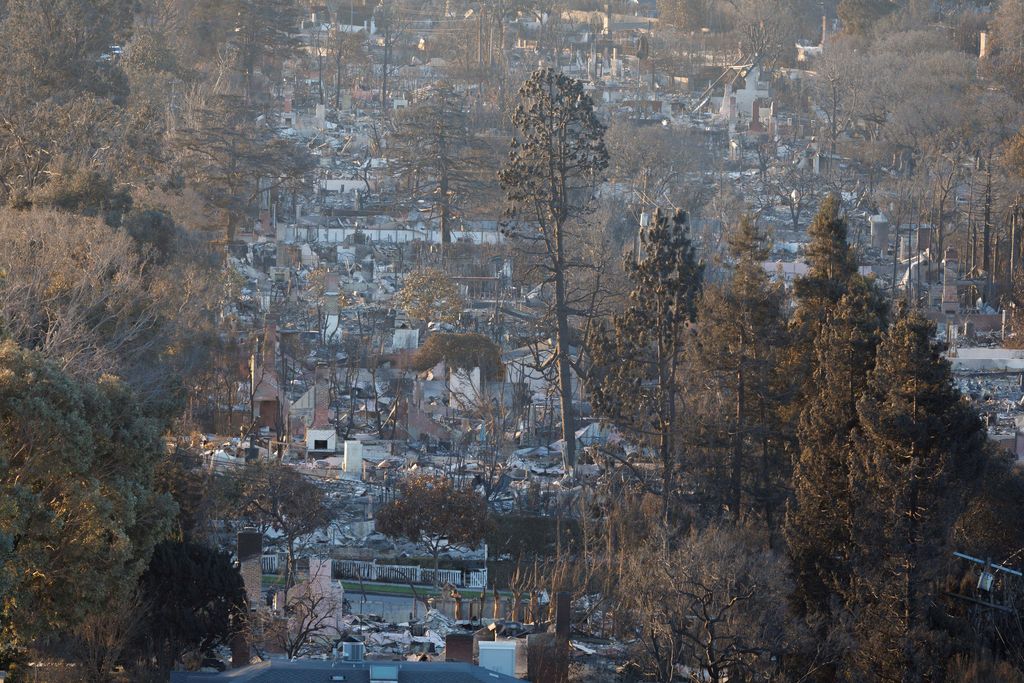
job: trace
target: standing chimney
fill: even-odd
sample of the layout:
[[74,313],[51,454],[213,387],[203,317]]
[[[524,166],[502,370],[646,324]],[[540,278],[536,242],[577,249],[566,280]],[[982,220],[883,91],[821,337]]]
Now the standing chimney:
[[959,309],[958,284],[957,280],[959,268],[958,251],[953,247],[947,247],[943,267],[943,282],[941,304],[942,312],[947,315],[955,315]]
[[250,610],[259,605],[262,591],[262,533],[248,526],[237,534],[237,553]]
[[448,634],[445,638],[445,661],[450,662],[458,662],[473,663],[473,656],[474,634],[463,631],[456,631]]
[[558,638],[568,640],[570,632],[570,594],[565,591],[561,591],[556,594],[556,613],[555,618],[556,634]]
[[325,274],[324,281],[324,307],[326,315],[332,315],[337,316],[339,312],[339,294],[340,290],[338,273],[332,271]]
[[979,35],[979,60],[987,59],[988,53],[988,35],[987,31],[982,31]]

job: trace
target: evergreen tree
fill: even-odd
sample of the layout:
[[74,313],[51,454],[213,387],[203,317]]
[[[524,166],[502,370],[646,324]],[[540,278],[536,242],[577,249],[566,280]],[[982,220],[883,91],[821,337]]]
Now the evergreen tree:
[[254,106],[254,82],[257,73],[261,73],[273,80],[274,71],[281,68],[283,62],[295,52],[299,45],[296,35],[300,18],[299,8],[295,0],[233,0],[225,5],[225,10],[234,16],[234,26],[229,41],[237,52],[237,66],[243,78],[244,100],[246,106]]
[[625,270],[634,286],[627,309],[613,317],[610,328],[599,328],[590,347],[592,366],[587,382],[595,410],[643,444],[656,449],[662,471],[661,494],[663,519],[667,519],[675,487],[678,458],[676,437],[680,424],[680,395],[684,388],[681,376],[685,350],[703,279],[703,264],[699,263],[690,237],[685,213],[677,212],[671,221],[657,212],[650,227],[640,231],[641,253],[627,255]]
[[139,645],[141,653],[153,658],[163,673],[172,669],[187,651],[193,650],[203,653],[229,642],[232,636],[243,630],[248,607],[244,584],[238,569],[233,565],[229,555],[203,545],[188,542],[164,541],[155,547],[148,568],[141,576],[139,583],[147,614]]
[[[787,480],[777,417],[779,402],[778,351],[786,337],[783,313],[784,292],[780,284],[774,283],[763,266],[770,253],[770,243],[751,218],[745,217],[729,240],[729,254],[734,260],[733,272],[727,283],[706,289],[698,313],[700,323],[695,363],[706,377],[700,378],[710,387],[718,386],[719,392],[705,391],[701,400],[710,428],[706,438],[713,448],[728,451],[727,466],[713,473],[712,482],[719,477],[728,482],[722,501],[738,521],[751,503],[757,503],[770,529],[778,522],[773,516],[784,497],[782,482]],[[748,453],[758,453],[758,460],[749,464]]]
[[[798,615],[806,620],[817,639],[816,648],[840,634],[843,620],[842,598],[850,588],[853,519],[850,504],[849,440],[858,428],[857,402],[863,393],[869,372],[874,366],[876,349],[885,325],[887,303],[873,283],[856,277],[826,321],[814,343],[815,358],[809,394],[801,412],[797,433],[800,448],[793,470],[793,495],[786,517],[784,531],[790,554],[794,583],[793,606]],[[822,666],[817,680],[834,680],[835,666]]]
[[835,303],[845,290],[844,285],[857,271],[857,264],[852,250],[847,241],[848,226],[845,217],[840,216],[840,198],[832,193],[822,203],[808,230],[810,241],[804,255],[809,268],[807,275],[797,281],[795,288],[796,296],[803,300],[825,299]]
[[13,643],[72,628],[91,616],[100,615],[110,602],[121,599],[144,570],[154,546],[166,533],[175,507],[170,497],[157,492],[153,485],[154,465],[165,452],[160,439],[162,424],[141,412],[137,398],[117,379],[106,375],[97,382],[75,381],[37,353],[20,349],[9,341],[0,344],[0,639]]
[[849,287],[851,281],[857,274],[857,263],[853,252],[847,242],[847,222],[840,214],[840,199],[832,193],[822,203],[808,230],[810,241],[804,253],[809,272],[796,280],[793,287],[796,308],[790,321],[791,342],[789,355],[784,359],[785,374],[789,379],[789,404],[783,412],[785,421],[795,431],[801,411],[815,390],[811,383],[815,359],[815,340],[823,323]]
[[832,193],[822,203],[808,230],[810,241],[805,252],[805,260],[808,266],[808,273],[794,282],[793,293],[798,304],[793,317],[794,344],[800,358],[801,366],[806,367],[813,356],[813,340],[829,309],[835,305],[847,290],[850,280],[857,274],[857,264],[854,253],[847,242],[847,221],[840,214],[840,199]]
[[986,433],[974,410],[964,402],[952,383],[949,366],[932,339],[935,325],[916,312],[901,311],[879,344],[876,363],[856,404],[859,428],[849,450],[851,488],[849,526],[852,545],[857,551],[851,558],[851,573],[857,578],[848,589],[845,605],[856,618],[852,676],[885,680],[932,680],[937,664],[930,644],[935,638],[931,609],[953,525],[974,482],[980,476],[986,450]]
[[849,439],[858,426],[857,402],[864,390],[868,373],[874,366],[876,348],[884,327],[886,303],[874,284],[857,278],[829,316],[814,343],[815,358],[809,400],[805,402],[798,428],[800,451],[793,473],[794,498],[786,520],[786,534],[794,564],[798,608],[803,613],[826,613],[836,590],[845,585],[843,559],[848,557],[850,539],[847,503],[849,499],[849,469],[846,461]]
[[552,284],[554,292],[550,313],[554,330],[554,360],[561,413],[564,469],[570,474],[576,466],[575,424],[576,417],[572,387],[570,317],[578,314],[569,291],[569,272],[577,265],[568,250],[567,235],[571,223],[582,218],[591,202],[594,190],[608,164],[608,154],[604,141],[605,128],[596,115],[593,104],[582,83],[551,68],[541,68],[534,72],[519,90],[519,102],[511,118],[517,133],[510,144],[508,161],[498,175],[509,204],[508,216],[513,222],[506,226],[507,233],[521,244],[542,253],[545,281]]

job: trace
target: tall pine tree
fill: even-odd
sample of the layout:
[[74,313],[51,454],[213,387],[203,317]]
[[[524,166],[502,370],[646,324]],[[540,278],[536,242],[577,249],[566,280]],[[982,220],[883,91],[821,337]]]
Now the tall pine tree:
[[831,194],[822,203],[808,230],[810,240],[804,255],[809,270],[806,275],[797,279],[793,287],[796,308],[790,322],[791,344],[786,373],[791,381],[791,398],[787,419],[795,425],[800,411],[814,388],[809,386],[814,360],[814,341],[829,312],[846,292],[857,273],[857,261],[847,241],[848,226],[845,217],[840,215],[841,204],[838,196]]
[[785,345],[785,327],[783,313],[784,292],[780,284],[774,282],[764,267],[770,253],[769,241],[751,218],[745,216],[729,240],[729,254],[734,262],[730,279],[721,285],[706,289],[698,313],[700,322],[694,366],[702,372],[697,379],[707,387],[702,402],[709,428],[705,437],[711,448],[725,455],[725,466],[717,468],[713,478],[725,480],[725,491],[715,491],[736,521],[756,506],[770,529],[778,525],[774,515],[785,497],[783,482],[787,479],[787,466],[778,432],[779,381],[778,372],[778,351]]
[[841,204],[838,195],[830,194],[822,203],[808,230],[810,241],[805,252],[808,271],[806,275],[796,281],[793,291],[807,313],[814,309],[814,304],[836,303],[846,290],[846,285],[857,271],[857,263],[853,252],[848,243],[848,227],[845,217],[840,215]]
[[626,273],[634,285],[626,311],[613,317],[611,327],[597,330],[590,348],[592,363],[587,382],[595,410],[638,441],[656,451],[661,469],[662,518],[667,521],[676,487],[676,474],[678,465],[677,438],[681,416],[682,375],[686,348],[703,279],[703,264],[699,263],[690,236],[685,213],[677,212],[672,220],[657,212],[651,226],[640,231],[640,252],[626,256]]
[[873,283],[857,278],[826,319],[814,342],[814,366],[808,398],[801,413],[798,429],[800,451],[793,472],[793,497],[786,518],[785,533],[793,562],[796,605],[799,613],[824,618],[834,609],[836,598],[849,583],[850,529],[848,443],[860,423],[856,405],[864,391],[868,374],[874,366],[876,348],[885,326],[886,302]]
[[814,342],[814,366],[797,428],[799,449],[793,465],[793,498],[789,501],[784,528],[793,574],[792,607],[814,637],[812,652],[793,652],[793,663],[824,660],[816,669],[815,681],[835,681],[843,648],[830,648],[830,644],[843,641],[846,618],[843,600],[848,593],[852,579],[852,517],[850,488],[849,443],[860,422],[856,404],[864,392],[868,374],[874,366],[876,350],[887,318],[887,302],[872,282],[856,277],[823,324]]
[[499,180],[507,195],[509,223],[504,227],[507,235],[540,256],[546,280],[553,290],[548,319],[552,323],[554,343],[553,358],[559,397],[563,443],[563,466],[567,474],[575,470],[576,463],[576,409],[573,395],[571,339],[572,331],[570,320],[577,312],[572,303],[572,273],[577,263],[569,253],[568,234],[571,224],[586,213],[593,197],[593,191],[608,163],[608,154],[604,141],[605,128],[595,113],[592,101],[581,82],[550,68],[540,68],[519,89],[519,102],[511,118],[517,133],[510,144],[508,161],[499,173]]
[[912,681],[934,679],[935,672],[933,607],[953,525],[982,469],[986,451],[986,433],[974,410],[965,402],[952,384],[949,366],[932,339],[935,325],[917,312],[901,311],[879,344],[875,366],[856,405],[859,428],[848,451],[851,483],[849,530],[855,554],[849,559],[854,576],[844,602],[855,620],[852,677]]

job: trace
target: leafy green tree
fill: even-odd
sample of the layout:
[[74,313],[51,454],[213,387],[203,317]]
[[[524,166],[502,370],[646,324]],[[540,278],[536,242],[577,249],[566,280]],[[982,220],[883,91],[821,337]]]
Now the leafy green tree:
[[704,270],[691,241],[685,214],[679,212],[671,219],[657,212],[649,229],[641,229],[639,253],[626,255],[626,273],[634,285],[626,310],[613,317],[610,327],[598,329],[590,348],[592,365],[587,381],[595,411],[644,444],[656,450],[662,473],[661,491],[663,520],[667,520],[676,486],[676,473],[679,463],[677,436],[680,426],[686,349],[700,294]]
[[248,605],[243,581],[238,570],[232,563],[228,554],[189,541],[163,541],[155,547],[148,567],[139,579],[141,598],[146,609],[145,625],[138,642],[139,653],[155,660],[161,672],[170,671],[189,651],[203,655],[213,648],[228,643],[232,637],[244,629]]
[[112,376],[95,383],[73,381],[38,354],[20,349],[8,341],[0,344],[0,457],[0,538],[6,539],[7,551],[0,573],[0,627],[8,637],[27,638],[76,625],[88,616],[102,612],[111,601],[118,600],[144,570],[156,541],[165,535],[175,508],[170,498],[153,490],[153,467],[164,451],[159,423],[141,414],[137,403],[126,387]]
[[605,128],[595,114],[592,101],[580,82],[550,68],[541,68],[534,72],[518,92],[519,101],[511,119],[516,132],[510,145],[509,158],[498,176],[510,206],[508,232],[512,238],[542,253],[544,281],[552,284],[554,291],[551,314],[554,330],[553,358],[556,368],[564,446],[563,465],[568,474],[576,465],[575,414],[572,391],[570,318],[576,312],[570,302],[567,281],[573,263],[566,245],[569,224],[583,216],[591,202],[593,190],[608,164],[608,154],[603,139]]
[[445,548],[476,547],[483,540],[489,527],[489,517],[486,501],[471,489],[458,487],[448,478],[423,475],[407,477],[398,484],[398,496],[376,512],[376,529],[389,537],[406,539],[424,545],[433,556],[436,586],[440,552]]

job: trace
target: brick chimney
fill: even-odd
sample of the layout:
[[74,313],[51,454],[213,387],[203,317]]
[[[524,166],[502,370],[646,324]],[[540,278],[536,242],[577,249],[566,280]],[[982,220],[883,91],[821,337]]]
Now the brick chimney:
[[325,363],[318,363],[315,369],[314,389],[313,396],[314,404],[311,428],[321,430],[332,429],[330,418],[331,414],[330,397],[330,367]]
[[240,566],[240,570],[245,588],[250,610],[254,609],[261,603],[262,587],[262,546],[263,534],[250,526],[237,533],[237,554]]
[[325,274],[324,289],[324,303],[325,313],[329,315],[338,315],[339,311],[339,280],[338,273],[332,271]]

